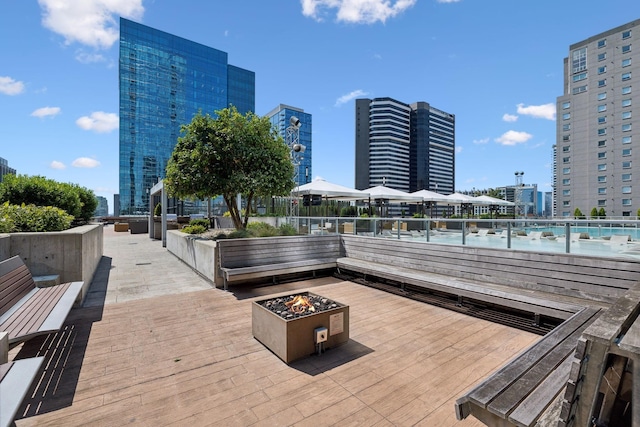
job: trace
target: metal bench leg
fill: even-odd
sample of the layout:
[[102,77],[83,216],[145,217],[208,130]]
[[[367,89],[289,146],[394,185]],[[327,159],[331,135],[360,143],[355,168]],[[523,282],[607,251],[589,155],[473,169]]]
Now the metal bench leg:
[[459,307],[462,307],[463,305],[463,297],[460,295],[458,295],[458,297],[457,304],[455,304]]
[[539,313],[535,313],[534,316],[534,326],[539,327],[540,325],[540,319],[541,317]]

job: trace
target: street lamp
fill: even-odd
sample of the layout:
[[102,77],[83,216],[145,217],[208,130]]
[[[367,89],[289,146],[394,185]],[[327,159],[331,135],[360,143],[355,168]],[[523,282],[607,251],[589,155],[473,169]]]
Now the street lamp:
[[[518,214],[522,196],[523,179],[524,171],[517,171],[514,173],[515,177],[515,184],[514,195],[515,211],[514,216],[515,218]],[[522,216],[526,216],[526,212],[525,211]]]
[[289,120],[290,124],[286,129],[286,136],[285,140],[290,150],[290,156],[294,169],[293,179],[296,187],[296,191],[295,206],[293,199],[289,205],[289,217],[298,216],[298,208],[297,199],[299,188],[299,167],[303,157],[302,155],[305,151],[307,147],[299,143],[299,130],[301,126],[300,120],[296,116],[291,116]]

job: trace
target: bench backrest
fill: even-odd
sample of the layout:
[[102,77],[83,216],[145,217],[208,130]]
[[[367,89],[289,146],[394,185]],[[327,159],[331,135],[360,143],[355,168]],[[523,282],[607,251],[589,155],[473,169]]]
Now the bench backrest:
[[30,272],[27,267],[19,256],[15,256],[6,260],[0,262],[0,316],[6,312],[28,293],[36,287],[35,283]]
[[327,235],[281,236],[276,237],[218,240],[217,247],[221,268],[232,268],[247,267],[296,261],[301,261],[313,259],[338,259],[341,255],[340,235],[334,234]]
[[415,269],[452,276],[578,297],[609,303],[613,303],[640,279],[640,261],[609,258],[597,258],[580,255],[506,250],[468,246],[447,245],[346,235],[342,235],[341,239],[345,256],[362,260]]

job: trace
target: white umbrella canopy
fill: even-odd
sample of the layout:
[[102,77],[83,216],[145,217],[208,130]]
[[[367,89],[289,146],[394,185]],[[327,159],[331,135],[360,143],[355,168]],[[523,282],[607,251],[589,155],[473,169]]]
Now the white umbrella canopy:
[[453,193],[444,197],[448,198],[447,199],[446,203],[453,204],[473,204],[473,202],[474,198],[460,193]]
[[370,199],[383,199],[388,200],[389,203],[418,202],[423,201],[422,197],[413,195],[412,194],[395,189],[379,185],[362,191],[369,194]]
[[513,206],[516,204],[515,203],[505,200],[492,197],[486,195],[482,195],[474,198],[476,199],[474,200],[480,201],[484,204],[490,205],[505,206]]
[[442,194],[423,189],[409,194],[420,197],[421,197],[423,202],[450,202],[450,199],[447,198],[447,196]]
[[361,200],[368,199],[369,195],[367,192],[342,186],[337,184],[331,183],[321,178],[316,178],[311,182],[303,185],[291,191],[291,196],[319,195],[326,199],[335,200]]

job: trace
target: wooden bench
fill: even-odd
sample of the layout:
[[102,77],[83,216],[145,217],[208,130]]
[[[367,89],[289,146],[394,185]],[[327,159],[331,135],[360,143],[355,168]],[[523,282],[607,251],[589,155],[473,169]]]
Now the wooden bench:
[[313,272],[314,276],[316,271],[336,268],[336,259],[340,257],[340,235],[326,235],[284,236],[266,238],[217,240],[217,248],[219,271],[223,278],[224,289],[227,290],[229,283],[269,278],[275,283],[279,276],[305,272]]
[[561,324],[511,361],[470,390],[457,400],[455,406],[458,421],[472,415],[487,425],[514,426],[533,426],[547,410],[565,387],[571,371],[572,358],[581,334],[599,316],[600,308],[586,307]]
[[82,290],[83,282],[71,282],[43,288],[37,287],[29,270],[19,256],[15,256],[0,263],[0,332],[5,330],[8,334],[9,345],[14,346],[33,337],[58,331],[62,326],[68,314]]
[[39,357],[16,360],[9,362],[7,358],[8,346],[8,332],[0,332],[0,427],[4,427],[14,425],[14,419],[32,383],[39,371],[45,357]]

